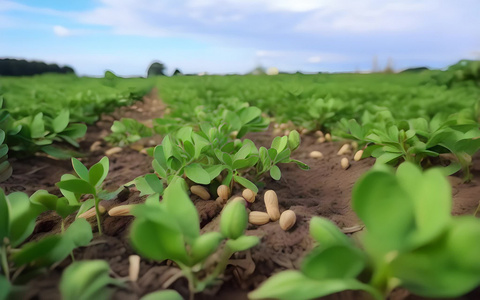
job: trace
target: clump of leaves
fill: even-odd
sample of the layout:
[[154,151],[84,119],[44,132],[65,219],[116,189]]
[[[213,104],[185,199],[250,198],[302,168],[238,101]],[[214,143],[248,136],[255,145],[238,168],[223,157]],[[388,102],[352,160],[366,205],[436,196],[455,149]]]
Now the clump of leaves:
[[480,260],[479,255],[480,221],[472,216],[451,217],[452,198],[450,186],[439,169],[431,169],[423,173],[414,163],[406,162],[399,166],[396,176],[389,171],[377,169],[369,172],[355,184],[352,199],[353,208],[366,227],[366,231],[361,237],[361,247],[357,246],[327,219],[316,217],[311,219],[310,232],[319,245],[305,258],[299,271],[287,271],[274,275],[256,290],[249,294],[251,299],[275,298],[280,299],[312,299],[345,290],[363,290],[369,293],[376,299],[384,299],[395,287],[402,287],[420,296],[437,298],[444,297],[457,297],[470,291],[480,284]]
[[[101,200],[111,200],[124,188],[122,187],[110,193],[102,188],[102,184],[107,176],[109,169],[109,162],[108,157],[103,157],[100,161],[88,169],[76,158],[72,158],[72,165],[77,175],[70,174],[66,174],[61,177],[61,181],[56,184],[60,189],[62,193],[70,204],[80,203],[80,199],[85,195],[92,195],[92,197],[82,203],[77,214],[77,216],[83,213],[93,207],[95,207],[98,228],[100,235],[102,232],[100,219],[99,204]],[[65,199],[61,201],[65,203]]]
[[452,154],[454,159],[448,167],[444,169],[445,174],[450,175],[462,169],[466,181],[471,180],[470,168],[472,157],[480,148],[480,131],[476,122],[464,118],[460,115],[452,115],[447,117],[442,114],[438,114],[429,121],[423,118],[419,118],[397,123],[387,122],[383,128],[371,123],[363,126],[353,119],[349,121],[343,120],[343,124],[349,133],[342,136],[353,139],[367,145],[364,150],[363,157],[374,156],[378,163],[384,163],[394,165],[402,161],[409,161],[419,165],[431,165],[429,158],[436,157],[442,154]]
[[104,139],[108,142],[117,145],[121,147],[134,143],[140,140],[141,138],[150,137],[153,135],[153,130],[142,123],[134,119],[128,118],[123,118],[119,121],[115,121],[111,127],[112,133]]
[[73,249],[82,246],[86,246],[92,238],[91,226],[83,219],[77,220],[70,225],[67,230],[58,235],[49,236],[45,237],[40,240],[23,244],[28,237],[33,233],[37,216],[42,212],[48,210],[48,208],[30,199],[26,194],[19,192],[12,193],[6,196],[0,188],[0,252],[1,264],[0,285],[2,288],[0,294],[0,299],[7,299],[15,293],[19,291],[19,285],[24,284],[27,280],[41,271],[55,263],[64,260]]
[[62,298],[66,300],[86,300],[95,298],[98,299],[110,299],[113,291],[108,285],[123,286],[123,282],[120,280],[111,278],[109,274],[110,268],[106,261],[98,260],[92,260],[90,261],[83,261],[75,262],[68,266],[63,273],[59,287],[61,292]]
[[[248,223],[248,217],[244,203],[236,201],[227,204],[221,215],[220,232],[211,232],[200,234],[199,216],[185,189],[185,180],[176,176],[165,190],[162,202],[150,201],[145,204],[136,206],[133,210],[135,218],[130,231],[130,238],[133,246],[139,254],[147,258],[159,261],[167,259],[173,260],[180,268],[183,274],[188,280],[192,298],[194,294],[203,290],[214,282],[224,271],[231,255],[235,252],[246,250],[254,246],[259,242],[259,238],[254,236],[245,236],[244,232]],[[221,251],[220,257],[215,266],[207,265],[213,254]],[[223,248],[221,242],[225,242]]]
[[0,129],[0,182],[2,182],[6,180],[11,176],[13,171],[11,166],[8,160],[8,149],[9,151],[8,145],[4,143],[5,139],[5,133],[4,131]]
[[[272,178],[278,181],[281,177],[281,172],[278,166],[279,163],[295,163],[302,169],[309,169],[307,165],[297,160],[290,158],[291,153],[300,145],[300,137],[297,131],[292,131],[289,136],[278,137],[274,139],[269,149],[261,146],[259,150],[252,141],[248,139],[241,140],[237,139],[233,140],[222,131],[222,127],[215,127],[209,124],[202,124],[200,132],[195,132],[192,127],[184,127],[175,133],[165,136],[161,144],[154,149],[153,154],[154,159],[152,163],[154,169],[164,184],[169,184],[174,177],[184,175],[192,181],[198,184],[209,185],[219,174],[223,174],[222,184],[232,187],[235,182],[247,188],[257,192],[259,187],[252,181],[258,181],[265,173],[269,173]],[[159,195],[162,189],[157,183]]]

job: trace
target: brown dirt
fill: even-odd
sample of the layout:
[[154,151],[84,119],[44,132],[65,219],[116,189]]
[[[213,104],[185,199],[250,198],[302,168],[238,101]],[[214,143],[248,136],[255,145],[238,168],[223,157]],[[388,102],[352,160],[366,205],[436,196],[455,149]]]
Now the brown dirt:
[[[311,216],[322,216],[334,221],[341,229],[361,225],[350,207],[351,190],[356,180],[373,165],[373,159],[366,159],[356,162],[349,156],[351,167],[344,171],[340,165],[341,156],[335,154],[341,146],[340,142],[317,144],[315,135],[302,136],[302,145],[294,152],[293,157],[302,160],[312,168],[304,172],[292,164],[281,165],[282,177],[278,182],[267,177],[265,181],[267,189],[276,190],[281,210],[292,209],[298,218],[295,226],[285,233],[276,222],[260,226],[249,225],[247,234],[261,237],[261,244],[246,252],[234,255],[224,276],[222,285],[197,295],[196,299],[246,299],[246,294],[274,273],[287,269],[298,268],[302,258],[314,245],[307,232]],[[113,276],[121,278],[128,276],[128,257],[134,253],[128,242],[128,229],[133,217],[111,217],[104,215],[103,220],[104,235],[95,237],[91,245],[84,248],[76,249],[74,253],[77,260],[90,259],[104,259],[110,264]],[[30,195],[38,189],[45,189],[49,192],[60,195],[55,185],[63,174],[73,172],[70,161],[60,161],[44,156],[21,160],[13,160],[14,175],[7,181],[0,184],[7,193],[22,191]],[[123,116],[135,118],[151,125],[148,120],[161,116],[165,107],[157,98],[151,96],[133,106],[118,109],[112,116],[104,116],[93,126],[89,126],[88,132],[81,144],[81,152],[86,155],[80,160],[89,167],[97,162],[110,147],[102,140],[108,133],[113,120]],[[127,146],[120,152],[110,156],[110,172],[105,182],[106,189],[113,190],[137,177],[152,171],[151,158]],[[159,263],[142,259],[139,280],[135,283],[128,283],[125,288],[115,291],[115,299],[139,299],[142,295],[161,289],[164,283],[179,271],[169,262]],[[456,177],[451,178],[454,198],[453,214],[472,214],[478,204],[478,195],[480,191],[480,155],[474,158],[473,173],[475,177],[471,183],[464,184]],[[69,258],[46,274],[31,281],[26,299],[61,299],[57,287],[63,269],[71,263]],[[201,217],[202,231],[218,229],[218,216],[221,209],[214,201],[205,201],[192,197]],[[52,213],[46,213],[39,218],[32,240],[44,235],[59,232],[59,217]],[[116,199],[105,204],[110,207],[120,204],[143,202],[137,191],[127,189]],[[269,145],[274,136],[270,131],[247,135],[258,145]],[[324,299],[357,299],[365,295],[355,292],[344,292],[330,296]],[[178,279],[170,286],[184,295],[188,294],[186,280]],[[262,199],[265,190],[261,190],[250,210],[266,211]],[[405,291],[396,291],[391,299],[416,299]],[[322,151],[324,159],[313,159],[307,155],[314,150]],[[142,140],[143,145],[156,145],[160,138]],[[469,295],[460,299],[473,299]],[[92,218],[92,226],[97,226]],[[94,149],[90,149],[95,142]]]

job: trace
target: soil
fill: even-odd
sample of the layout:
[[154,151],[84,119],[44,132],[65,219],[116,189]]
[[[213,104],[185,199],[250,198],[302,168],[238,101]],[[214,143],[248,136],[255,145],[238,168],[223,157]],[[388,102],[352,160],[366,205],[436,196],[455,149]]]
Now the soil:
[[[282,177],[278,182],[266,177],[265,182],[266,189],[272,189],[277,193],[281,211],[291,209],[297,215],[297,223],[289,230],[284,232],[276,221],[262,226],[249,225],[247,234],[261,237],[261,243],[250,250],[233,256],[220,285],[197,295],[194,299],[247,299],[246,295],[270,276],[282,270],[298,268],[302,258],[314,245],[307,231],[311,216],[322,216],[330,219],[347,233],[355,235],[363,227],[350,207],[351,191],[357,179],[373,165],[374,159],[364,159],[357,162],[353,161],[353,154],[348,156],[351,166],[346,170],[342,169],[337,151],[343,144],[339,142],[318,143],[315,134],[302,136],[302,144],[291,156],[308,164],[312,170],[303,171],[293,164],[281,164]],[[92,259],[101,259],[109,262],[113,277],[124,278],[128,276],[129,256],[135,254],[128,241],[128,229],[133,217],[111,217],[106,214],[102,217],[104,235],[95,237],[90,246],[74,250],[75,260]],[[112,147],[103,141],[113,121],[122,117],[135,118],[150,126],[153,118],[162,116],[165,106],[156,96],[155,90],[142,101],[130,107],[119,108],[110,116],[103,116],[95,125],[89,126],[86,136],[80,144],[80,152],[85,154],[80,160],[88,166],[94,165]],[[55,185],[63,174],[73,172],[70,161],[63,161],[41,155],[28,159],[11,161],[15,172],[9,180],[0,184],[7,194],[20,190],[30,195],[38,189],[44,189],[54,194],[60,195]],[[127,282],[126,287],[115,291],[114,299],[138,299],[143,295],[164,288],[168,284],[187,298],[188,293],[186,279],[173,280],[179,271],[170,261],[156,262],[142,259],[138,282]],[[120,152],[110,155],[110,172],[105,182],[106,189],[113,190],[137,177],[153,171],[150,157],[138,151],[141,147],[159,144],[161,137],[145,139],[133,146],[123,148]],[[459,176],[450,178],[453,189],[453,215],[472,214],[478,205],[480,190],[480,155],[473,159],[473,182],[463,184]],[[61,299],[57,286],[63,269],[72,262],[69,258],[30,282],[26,299]],[[202,232],[218,229],[220,206],[214,201],[192,197],[201,218]],[[31,240],[60,231],[60,217],[51,212],[40,216]],[[135,189],[125,189],[117,199],[104,203],[107,208],[122,204],[140,203],[144,200]],[[268,146],[274,137],[272,128],[265,132],[247,134],[256,144]],[[366,296],[359,292],[348,291],[329,296],[323,299],[356,299]],[[264,190],[260,190],[256,200],[251,206],[251,210],[265,211],[263,200]],[[403,290],[393,292],[391,299],[420,299]],[[315,150],[322,152],[325,158],[320,159],[310,158],[309,153]],[[480,299],[478,290],[460,299]],[[95,218],[88,219],[97,232]]]

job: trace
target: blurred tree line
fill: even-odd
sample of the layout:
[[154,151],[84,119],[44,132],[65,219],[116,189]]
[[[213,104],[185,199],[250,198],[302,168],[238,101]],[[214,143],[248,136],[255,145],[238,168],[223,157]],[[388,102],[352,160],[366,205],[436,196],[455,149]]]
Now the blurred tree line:
[[43,62],[12,59],[0,59],[0,76],[28,76],[46,73],[53,73],[70,74],[75,73],[74,69],[68,66],[61,67],[56,64],[48,64]]

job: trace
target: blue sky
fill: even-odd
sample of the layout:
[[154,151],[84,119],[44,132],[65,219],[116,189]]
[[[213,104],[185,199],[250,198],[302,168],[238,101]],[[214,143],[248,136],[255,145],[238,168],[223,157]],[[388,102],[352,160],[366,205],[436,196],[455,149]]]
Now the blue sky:
[[122,76],[144,76],[151,61],[160,60],[167,66],[170,73],[177,67],[184,73],[208,72],[213,73],[246,73],[258,65],[278,68],[283,71],[371,71],[373,59],[376,55],[380,67],[384,67],[390,56],[396,69],[417,66],[442,68],[463,58],[480,59],[480,1],[476,0],[290,0],[74,0],[0,0],[0,57],[23,58],[71,65],[80,75],[100,76],[107,68]]

